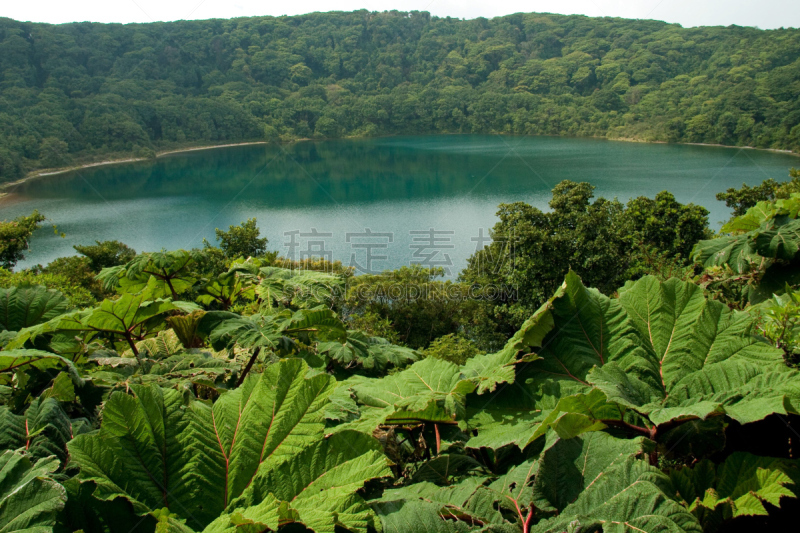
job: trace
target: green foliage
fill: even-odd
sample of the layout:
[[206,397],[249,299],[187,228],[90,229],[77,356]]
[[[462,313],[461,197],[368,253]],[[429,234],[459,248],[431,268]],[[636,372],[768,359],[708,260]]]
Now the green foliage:
[[280,308],[301,309],[322,306],[332,307],[333,299],[340,295],[343,289],[344,281],[342,277],[332,273],[309,270],[300,270],[270,266],[260,268],[258,272],[258,285],[255,291],[269,309],[276,305]]
[[788,198],[792,193],[800,193],[800,171],[793,168],[790,171],[791,182],[778,182],[773,179],[768,179],[756,186],[750,187],[744,183],[740,189],[730,188],[725,192],[716,194],[717,200],[724,201],[727,207],[732,208],[734,217],[739,217],[743,215],[751,208],[762,202],[771,202],[775,200]]
[[[683,256],[706,231],[706,211],[663,194],[622,203],[600,199],[591,203],[591,185],[563,182],[555,189],[550,214],[519,203],[504,207],[494,236],[521,235],[524,246],[493,244],[477,254],[459,282],[439,281],[440,272],[416,267],[352,278],[353,271],[327,262],[284,264],[271,255],[230,260],[217,249],[133,254],[118,243],[98,243],[84,256],[0,278],[5,280],[62,278],[65,283],[90,287],[76,272],[104,266],[98,277],[119,293],[75,311],[63,294],[43,286],[19,285],[0,292],[0,450],[13,471],[0,498],[0,521],[40,530],[218,532],[222,531],[402,531],[523,533],[561,531],[713,532],[746,515],[772,519],[794,506],[796,471],[790,423],[800,414],[800,374],[789,366],[796,349],[797,296],[791,282],[748,312],[733,310],[713,289],[668,275],[688,276]],[[762,292],[791,276],[800,245],[798,198],[790,197],[756,204],[725,227],[728,234],[693,246],[707,264],[700,277],[736,267]],[[518,262],[496,270],[476,268],[479,262],[500,257]],[[427,349],[420,353],[375,334],[380,330]],[[585,285],[571,264],[602,285],[602,291]],[[297,67],[292,78],[314,88],[305,69]],[[478,348],[503,339],[503,347],[487,355]],[[519,283],[527,293],[488,290]],[[509,329],[516,320],[523,324],[507,339],[496,325]],[[596,102],[611,109],[619,104],[605,94]],[[753,456],[755,442],[776,451]],[[778,416],[788,430],[783,433],[769,426]],[[703,120],[686,129],[699,136]]]
[[664,492],[668,481],[665,475],[635,457],[643,455],[646,445],[642,440],[632,441],[620,440],[601,433],[592,433],[585,436],[557,441],[535,456],[509,470],[507,474],[494,478],[469,478],[456,485],[441,488],[431,483],[418,483],[399,489],[386,491],[382,499],[372,504],[383,521],[384,531],[478,531],[476,524],[489,526],[490,531],[574,531],[584,527],[591,528],[610,522],[623,523],[632,531],[702,531],[696,521],[682,506],[671,500]]
[[[266,237],[260,238],[260,231],[257,226],[257,222],[255,218],[251,218],[237,226],[231,225],[228,232],[215,228],[216,240],[220,242],[220,247],[225,257],[231,259],[241,257],[243,258],[263,256],[266,252],[266,247],[268,240]],[[206,241],[205,246],[211,247]]]
[[90,299],[82,298],[80,307],[87,307],[110,295],[109,291],[105,290],[102,284],[95,276],[97,272],[91,270],[89,258],[76,256],[58,258],[49,263],[46,267],[42,268],[38,266],[22,273],[27,272],[44,277],[56,277],[60,279],[65,279],[73,292],[90,293]]
[[348,330],[344,341],[340,340],[320,342],[317,346],[317,353],[347,368],[358,366],[366,370],[382,373],[391,368],[401,368],[418,360],[418,354],[409,348],[394,345],[385,339],[378,337],[372,337],[360,331]]
[[105,268],[122,265],[134,259],[136,252],[125,244],[115,240],[111,241],[95,241],[96,245],[75,245],[74,248],[78,253],[88,258],[91,271],[98,273]]
[[65,489],[51,477],[58,467],[58,461],[53,458],[43,459],[34,464],[28,456],[19,452],[5,451],[0,456],[0,524],[5,532],[28,532],[33,531],[52,532],[56,523],[57,514],[64,508],[67,495]]
[[695,242],[707,235],[707,210],[693,204],[682,205],[668,192],[659,193],[653,200],[642,197],[633,199],[625,206],[616,200],[611,201],[601,198],[592,203],[593,187],[587,183],[563,181],[554,188],[550,206],[552,210],[546,213],[525,203],[501,204],[498,215],[500,219],[491,232],[493,242],[473,255],[461,276],[464,281],[479,287],[511,288],[509,296],[489,299],[483,304],[488,320],[509,337],[555,291],[570,268],[585,279],[587,284],[609,294],[629,279],[635,279],[653,269],[658,257],[668,257],[679,263],[688,256]]
[[635,435],[644,435],[678,454],[675,447],[686,431],[698,432],[689,445],[689,453],[702,454],[715,447],[715,435],[727,417],[745,425],[773,414],[797,413],[800,378],[784,365],[780,352],[753,337],[754,321],[748,314],[732,311],[720,302],[706,299],[698,286],[674,279],[663,283],[650,276],[623,286],[618,300],[605,297],[595,289],[586,289],[572,272],[554,298],[539,310],[500,354],[473,358],[495,360],[488,368],[496,366],[498,355],[535,352],[527,357],[522,376],[504,376],[504,380],[516,379],[513,388],[497,393],[489,410],[483,408],[487,401],[475,397],[468,426],[477,430],[477,440],[467,445],[498,448],[512,443],[524,448],[551,427],[564,436],[598,428],[598,423]]
[[409,267],[404,266],[397,270],[385,272],[379,275],[367,274],[355,277],[348,283],[347,292],[343,306],[348,315],[379,317],[389,323],[401,342],[415,349],[423,348],[436,338],[457,331],[466,318],[466,312],[472,305],[468,286],[464,284],[437,280],[444,275],[443,269],[429,269],[416,264]]
[[43,138],[39,148],[39,159],[43,167],[56,167],[65,166],[70,163],[71,158],[68,153],[69,149],[68,144],[62,140],[53,137]]
[[702,271],[697,279],[701,284],[732,305],[742,307],[749,303],[756,304],[768,298],[774,293],[781,293],[786,286],[797,285],[800,281],[797,271],[798,255],[800,248],[800,222],[797,218],[800,208],[800,193],[792,193],[789,197],[769,202],[759,202],[740,216],[732,219],[721,229],[728,234],[712,239],[698,242],[692,251],[691,258]]
[[[58,291],[64,294],[75,307],[82,308],[89,307],[96,304],[98,299],[90,290],[59,269],[55,273],[48,271],[23,270],[18,272],[11,272],[0,268],[0,287],[8,289],[26,286],[43,286],[50,290]],[[86,280],[87,276],[81,275],[82,280]]]
[[104,267],[96,277],[102,281],[107,289],[115,288],[121,292],[131,294],[145,294],[150,298],[170,297],[177,300],[179,295],[189,291],[199,279],[195,269],[204,256],[201,252],[180,250],[174,251],[163,251],[157,252],[143,253],[135,257],[123,265]]
[[139,353],[135,342],[156,333],[165,326],[165,314],[173,312],[191,312],[197,310],[196,305],[186,302],[175,302],[160,299],[152,301],[146,300],[143,295],[125,294],[115,300],[105,300],[96,308],[62,315],[42,324],[22,329],[16,339],[6,348],[15,348],[23,346],[25,342],[34,341],[41,335],[66,333],[71,336],[82,338],[83,342],[87,342],[99,335],[125,343],[138,358]]
[[[324,532],[335,521],[351,529],[365,529],[372,519],[370,510],[355,493],[367,480],[389,474],[387,463],[372,437],[346,433],[324,440],[322,411],[333,388],[333,378],[323,374],[310,375],[305,364],[295,359],[275,364],[259,377],[250,377],[239,389],[224,394],[211,406],[199,401],[186,402],[180,392],[153,387],[133,386],[132,394],[114,393],[104,409],[103,424],[99,432],[78,437],[69,444],[72,460],[81,467],[80,480],[97,484],[93,497],[103,500],[125,497],[141,515],[165,507],[198,531],[210,525],[210,531],[222,531],[244,520],[277,530],[277,524],[298,521]],[[115,461],[115,457],[126,457],[125,462]]]
[[712,533],[718,530],[724,521],[743,516],[768,515],[764,503],[780,508],[782,498],[797,498],[794,491],[795,467],[788,461],[766,457],[759,457],[748,453],[738,452],[728,457],[723,463],[717,466],[708,460],[701,461],[692,467],[686,467],[669,472],[672,491],[668,491],[695,515],[703,526],[704,531]]
[[18,331],[22,329],[46,322],[60,315],[64,314],[72,309],[68,300],[62,293],[40,286],[20,286],[7,289],[0,289],[0,330]]
[[749,308],[748,312],[755,317],[759,333],[774,346],[783,350],[788,365],[796,366],[800,357],[800,294],[786,286],[784,294],[774,296],[770,299]]
[[21,216],[12,221],[4,221],[0,222],[0,268],[8,270],[13,269],[17,262],[24,259],[24,251],[29,248],[29,240],[35,230],[39,228],[41,224],[46,218],[35,210],[32,214],[27,216]]
[[465,364],[468,360],[474,356],[482,353],[472,341],[456,334],[448,334],[434,340],[422,353],[427,357],[445,360],[460,366]]
[[284,140],[407,133],[493,133],[575,135],[677,142],[699,142],[796,150],[800,144],[797,120],[799,33],[793,28],[766,31],[743,27],[684,28],[665,22],[523,13],[489,19],[464,20],[436,17],[424,12],[362,12],[315,13],[293,17],[254,17],[229,20],[186,21],[130,26],[97,24],[88,29],[80,23],[53,25],[3,20],[0,24],[4,102],[0,108],[0,179],[11,180],[34,168],[92,158],[149,157],[156,149],[251,140]]
[[78,431],[74,431],[73,423],[64,411],[57,399],[40,397],[33,400],[23,415],[17,415],[11,412],[7,406],[0,407],[0,450],[23,449],[33,460],[40,460],[54,456],[63,462],[67,456],[66,444]]

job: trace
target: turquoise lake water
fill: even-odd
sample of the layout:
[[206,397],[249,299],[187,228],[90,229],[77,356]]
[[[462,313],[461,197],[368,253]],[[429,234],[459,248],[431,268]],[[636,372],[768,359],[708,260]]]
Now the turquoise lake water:
[[29,181],[14,188],[15,197],[0,208],[0,219],[10,219],[38,208],[67,236],[60,239],[49,226],[36,233],[22,267],[46,263],[59,256],[74,254],[72,245],[117,238],[139,251],[200,247],[204,238],[214,241],[214,231],[256,216],[262,234],[269,238],[269,248],[297,258],[323,255],[374,272],[415,262],[444,267],[455,276],[478,245],[485,244],[499,203],[523,201],[546,210],[551,190],[560,180],[588,181],[596,187],[595,196],[628,198],[670,190],[679,201],[699,203],[709,209],[711,226],[716,230],[731,214],[714,194],[742,183],[757,184],[767,178],[787,180],[789,167],[800,166],[800,159],[791,155],[737,148],[635,143],[573,138],[445,135],[441,136],[401,137],[233,147],[172,154],[152,162],[97,167]]

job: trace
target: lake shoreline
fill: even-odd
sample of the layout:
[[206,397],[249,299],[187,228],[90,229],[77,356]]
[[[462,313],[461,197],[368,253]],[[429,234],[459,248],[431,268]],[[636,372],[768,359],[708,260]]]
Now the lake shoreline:
[[[129,158],[112,159],[67,167],[51,169],[42,169],[33,171],[26,176],[18,180],[0,185],[0,207],[13,193],[7,191],[7,189],[38,178],[68,173],[89,168],[147,161],[147,158]],[[250,141],[217,145],[190,146],[156,153],[156,159],[162,157],[175,154],[212,149],[274,144],[291,144],[296,142],[346,140],[393,137],[398,135],[387,135],[375,137],[367,137],[355,136],[351,137],[318,139],[302,138],[287,142],[263,141]],[[670,143],[666,141],[651,141],[634,138],[612,138],[595,136],[578,137],[555,135],[547,137],[587,138],[617,142],[624,142],[648,144],[671,144],[689,146],[715,147],[733,149],[744,149],[771,152],[800,157],[800,153],[789,150],[766,148],[760,148],[749,146],[734,146],[711,143]],[[461,133],[442,133],[432,135],[469,135]],[[540,137],[540,135],[519,135],[527,137]],[[506,136],[509,134],[489,134]]]

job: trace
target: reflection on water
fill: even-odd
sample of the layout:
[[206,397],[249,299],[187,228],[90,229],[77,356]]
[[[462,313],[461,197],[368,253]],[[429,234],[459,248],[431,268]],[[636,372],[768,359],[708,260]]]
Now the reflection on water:
[[[298,256],[318,249],[341,261],[365,263],[368,247],[353,245],[374,243],[372,254],[372,270],[397,267],[413,260],[448,266],[455,275],[494,222],[497,203],[524,201],[545,209],[553,186],[563,179],[592,182],[598,196],[627,198],[670,190],[681,202],[695,201],[709,209],[713,228],[730,215],[715,193],[744,182],[755,185],[768,177],[783,180],[798,160],[792,155],[726,148],[631,143],[549,137],[431,136],[298,143],[284,146],[260,145],[188,152],[164,157],[154,162],[99,167],[33,180],[16,187],[17,199],[4,205],[0,218],[6,219],[38,209],[68,235],[63,240],[48,230],[38,232],[24,266],[47,262],[58,256],[73,254],[72,245],[117,238],[139,250],[201,246],[203,238],[213,239],[215,230],[255,216],[271,247]],[[353,235],[367,231],[392,235],[382,238]],[[419,248],[434,239],[438,247]]]

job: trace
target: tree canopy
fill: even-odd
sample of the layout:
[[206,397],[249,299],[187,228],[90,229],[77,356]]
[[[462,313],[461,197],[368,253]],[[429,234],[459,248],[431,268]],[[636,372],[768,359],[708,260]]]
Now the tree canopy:
[[89,23],[51,25],[0,19],[0,180],[11,180],[34,168],[61,166],[111,155],[150,158],[156,149],[247,140],[283,140],[406,133],[498,133],[600,136],[676,142],[701,142],[797,150],[800,146],[800,29],[763,30],[733,26],[689,28],[655,21],[523,13],[490,19],[463,20],[435,17],[425,12],[361,12],[122,25]]

